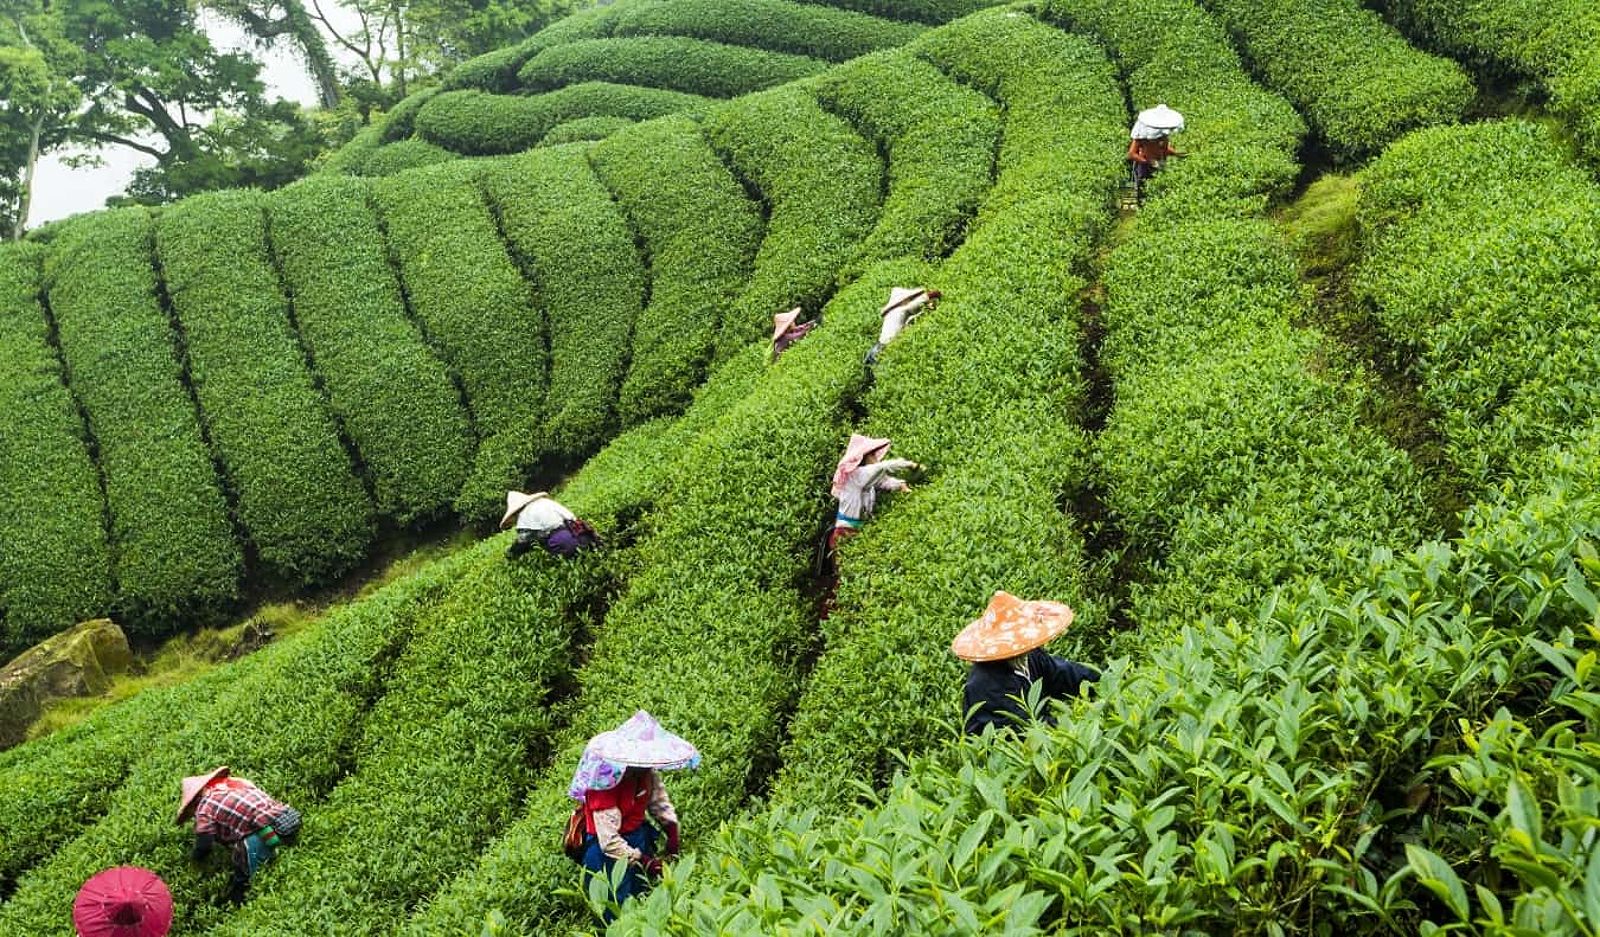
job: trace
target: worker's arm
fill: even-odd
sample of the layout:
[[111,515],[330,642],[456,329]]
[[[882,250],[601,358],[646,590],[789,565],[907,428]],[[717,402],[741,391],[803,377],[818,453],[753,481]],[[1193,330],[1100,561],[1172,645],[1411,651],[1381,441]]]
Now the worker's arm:
[[908,487],[908,483],[902,479],[892,476],[892,472],[920,468],[918,464],[910,460],[896,458],[875,463],[868,467],[873,472],[872,483],[881,490],[892,491],[903,491]]
[[680,836],[678,820],[675,811],[660,776],[659,772],[654,772],[652,780],[651,796],[647,808],[650,814],[661,827],[667,839],[663,853],[669,856],[676,856],[680,848]]
[[202,861],[209,855],[216,842],[215,835],[210,833],[197,833],[191,855],[193,861]]
[[1093,668],[1042,652],[1030,658],[1030,667],[1036,667],[1036,678],[1043,681],[1046,696],[1063,699],[1077,698],[1082,685],[1100,680],[1100,673]]
[[596,837],[603,853],[613,859],[626,862],[639,861],[644,855],[626,842],[620,834],[621,812],[617,807],[592,811]]
[[528,552],[538,541],[537,532],[526,529],[518,529],[514,540],[508,547],[506,553],[508,559],[515,559]]

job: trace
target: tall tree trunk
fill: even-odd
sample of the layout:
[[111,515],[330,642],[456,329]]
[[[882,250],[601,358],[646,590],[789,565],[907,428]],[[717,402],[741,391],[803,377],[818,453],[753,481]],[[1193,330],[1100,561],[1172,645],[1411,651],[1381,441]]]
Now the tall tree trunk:
[[305,59],[309,73],[317,85],[321,106],[328,110],[339,105],[341,95],[336,66],[324,40],[301,0],[283,0],[284,5],[291,32]]
[[39,146],[45,116],[42,110],[35,118],[31,131],[28,155],[23,173],[18,213],[13,229],[13,241],[20,241],[26,230],[30,211],[37,163],[40,155]]

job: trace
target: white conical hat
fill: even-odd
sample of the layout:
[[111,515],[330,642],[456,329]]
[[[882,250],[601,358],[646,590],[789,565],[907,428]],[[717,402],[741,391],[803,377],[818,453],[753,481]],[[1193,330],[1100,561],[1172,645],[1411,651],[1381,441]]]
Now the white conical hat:
[[525,493],[517,491],[509,491],[506,497],[506,511],[499,526],[503,529],[509,526],[513,521],[517,514],[530,504],[542,498],[548,497],[548,492]]

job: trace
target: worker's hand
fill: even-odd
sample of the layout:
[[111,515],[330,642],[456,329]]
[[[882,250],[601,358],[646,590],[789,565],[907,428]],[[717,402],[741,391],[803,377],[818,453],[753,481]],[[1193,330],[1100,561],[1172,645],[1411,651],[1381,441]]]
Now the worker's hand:
[[670,857],[674,857],[678,855],[680,850],[680,833],[678,823],[671,823],[666,825],[666,836],[667,840],[665,854]]
[[663,863],[660,857],[646,856],[637,861],[637,866],[652,880],[659,880],[663,874]]

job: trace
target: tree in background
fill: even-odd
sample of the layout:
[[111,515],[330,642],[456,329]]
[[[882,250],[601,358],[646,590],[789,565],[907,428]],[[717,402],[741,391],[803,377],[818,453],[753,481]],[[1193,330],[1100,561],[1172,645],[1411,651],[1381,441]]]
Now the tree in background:
[[0,18],[0,239],[20,239],[31,202],[36,169],[40,159],[66,142],[68,124],[81,105],[82,96],[71,79],[79,60],[76,48],[61,37],[59,20],[37,6],[5,0]]
[[317,87],[320,105],[327,110],[338,106],[342,96],[338,69],[316,20],[311,16],[303,0],[203,0],[205,5],[237,23],[249,34],[269,47],[284,39],[293,46]]

